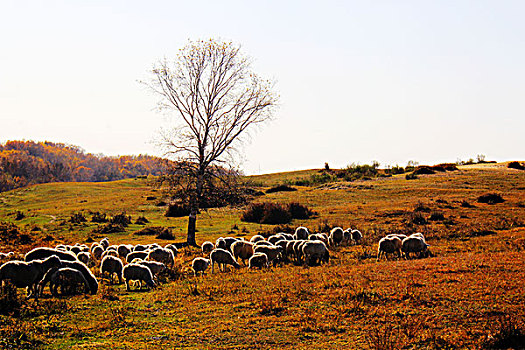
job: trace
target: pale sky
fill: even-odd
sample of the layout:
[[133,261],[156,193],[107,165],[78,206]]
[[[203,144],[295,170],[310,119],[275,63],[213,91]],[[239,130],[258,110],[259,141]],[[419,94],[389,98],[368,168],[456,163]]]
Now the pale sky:
[[219,38],[241,44],[243,52],[254,59],[254,70],[260,75],[277,80],[276,89],[281,97],[275,120],[256,133],[245,149],[244,171],[249,174],[323,167],[326,161],[332,168],[377,160],[383,165],[405,165],[411,159],[426,164],[475,158],[478,153],[497,161],[525,159],[525,1],[393,1],[214,1],[48,0],[44,1],[0,0],[0,141],[17,140],[53,141],[77,145],[89,152],[110,155],[144,154],[161,155],[152,142],[166,120],[154,110],[157,98],[136,81],[148,78],[148,71],[159,58],[172,57],[191,39]]

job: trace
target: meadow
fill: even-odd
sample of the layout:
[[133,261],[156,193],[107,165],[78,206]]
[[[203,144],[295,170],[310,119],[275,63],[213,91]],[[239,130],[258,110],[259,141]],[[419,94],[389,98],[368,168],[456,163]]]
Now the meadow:
[[[200,214],[197,221],[197,242],[212,241],[221,236],[250,237],[254,234],[290,230],[303,224],[313,232],[326,232],[334,226],[357,228],[364,234],[362,245],[332,248],[329,265],[310,267],[287,264],[261,271],[242,269],[194,277],[190,270],[191,259],[202,254],[196,248],[182,248],[176,259],[176,266],[158,287],[152,291],[127,292],[124,285],[111,285],[103,279],[98,294],[58,298],[47,295],[38,300],[23,300],[24,291],[18,290],[18,307],[0,316],[0,347],[15,349],[153,349],[162,348],[215,349],[422,349],[525,348],[525,171],[507,168],[506,163],[462,165],[459,170],[421,176],[409,181],[404,175],[348,182],[342,181],[311,186],[295,186],[297,191],[272,193],[257,197],[256,202],[302,203],[318,213],[314,217],[279,226],[248,223],[240,221],[243,207],[211,209]],[[126,212],[134,220],[143,215],[149,220],[148,226],[170,227],[177,241],[184,241],[187,218],[165,218],[162,191],[152,187],[153,178],[136,178],[104,183],[58,183],[42,184],[0,193],[0,222],[15,224],[27,237],[22,243],[2,238],[0,250],[24,252],[36,246],[92,242],[107,236],[111,243],[167,243],[172,242],[133,234],[145,225],[131,224],[122,232],[107,234],[94,233],[99,224],[88,221],[94,211],[111,216]],[[377,241],[386,234],[424,232],[434,257],[410,260],[399,259],[376,261]],[[308,177],[319,170],[250,176],[260,190]],[[505,200],[497,204],[480,203],[479,197],[487,194],[496,194]],[[85,222],[71,222],[71,216],[80,213],[89,219]]]

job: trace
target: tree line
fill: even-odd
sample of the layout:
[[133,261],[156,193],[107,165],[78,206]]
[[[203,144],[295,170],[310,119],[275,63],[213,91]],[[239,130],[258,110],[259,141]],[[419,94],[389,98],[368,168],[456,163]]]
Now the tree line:
[[146,155],[110,157],[99,154],[86,153],[81,147],[61,143],[25,141],[8,141],[0,146],[0,192],[39,183],[58,182],[91,182],[112,181],[135,177],[141,175],[160,175],[167,164],[168,160]]

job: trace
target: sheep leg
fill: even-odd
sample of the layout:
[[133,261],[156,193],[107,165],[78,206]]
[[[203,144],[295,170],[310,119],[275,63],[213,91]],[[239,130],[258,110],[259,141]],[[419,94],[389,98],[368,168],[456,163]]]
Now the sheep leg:
[[127,278],[125,281],[126,286],[126,290],[129,291],[131,291],[129,283],[129,281]]

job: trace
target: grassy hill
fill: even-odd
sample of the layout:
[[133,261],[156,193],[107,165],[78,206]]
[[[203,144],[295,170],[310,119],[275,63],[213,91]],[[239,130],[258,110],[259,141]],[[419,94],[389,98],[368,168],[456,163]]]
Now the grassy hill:
[[[525,332],[525,268],[525,171],[508,169],[505,164],[476,164],[453,171],[406,180],[404,175],[362,181],[329,183],[313,187],[297,187],[298,191],[267,194],[256,200],[286,203],[293,201],[305,204],[319,214],[309,220],[294,220],[289,227],[245,223],[240,220],[241,208],[212,209],[199,215],[197,242],[229,235],[249,238],[256,233],[305,225],[312,231],[325,231],[334,226],[358,228],[365,236],[364,245],[334,248],[329,266],[309,267],[286,265],[263,271],[240,270],[194,278],[189,273],[189,263],[200,252],[186,248],[180,254],[170,280],[150,292],[126,292],[125,287],[103,283],[97,295],[24,301],[20,315],[0,317],[0,342],[18,342],[18,346],[56,348],[128,349],[171,348],[229,348],[242,349],[265,348],[366,348],[377,349],[400,348],[478,348],[501,339],[511,343],[513,326],[518,337]],[[25,251],[36,245],[83,242],[105,236],[92,232],[99,224],[90,222],[91,212],[97,211],[112,215],[124,212],[134,220],[143,215],[151,222],[147,226],[171,226],[177,240],[184,241],[186,218],[164,218],[165,207],[157,206],[163,195],[148,185],[148,179],[129,179],[105,183],[57,183],[37,185],[0,194],[0,221],[15,223],[32,240],[27,246],[16,246],[4,241],[0,251],[13,250]],[[393,232],[406,233],[423,231],[436,257],[416,260],[375,261],[378,238]],[[316,170],[250,177],[261,189],[315,174]],[[132,224],[123,232],[107,235],[112,243],[169,242],[132,234],[145,226]],[[488,193],[500,195],[505,201],[497,204],[480,203],[477,198]],[[74,213],[82,213],[89,221],[77,224],[68,221]]]

